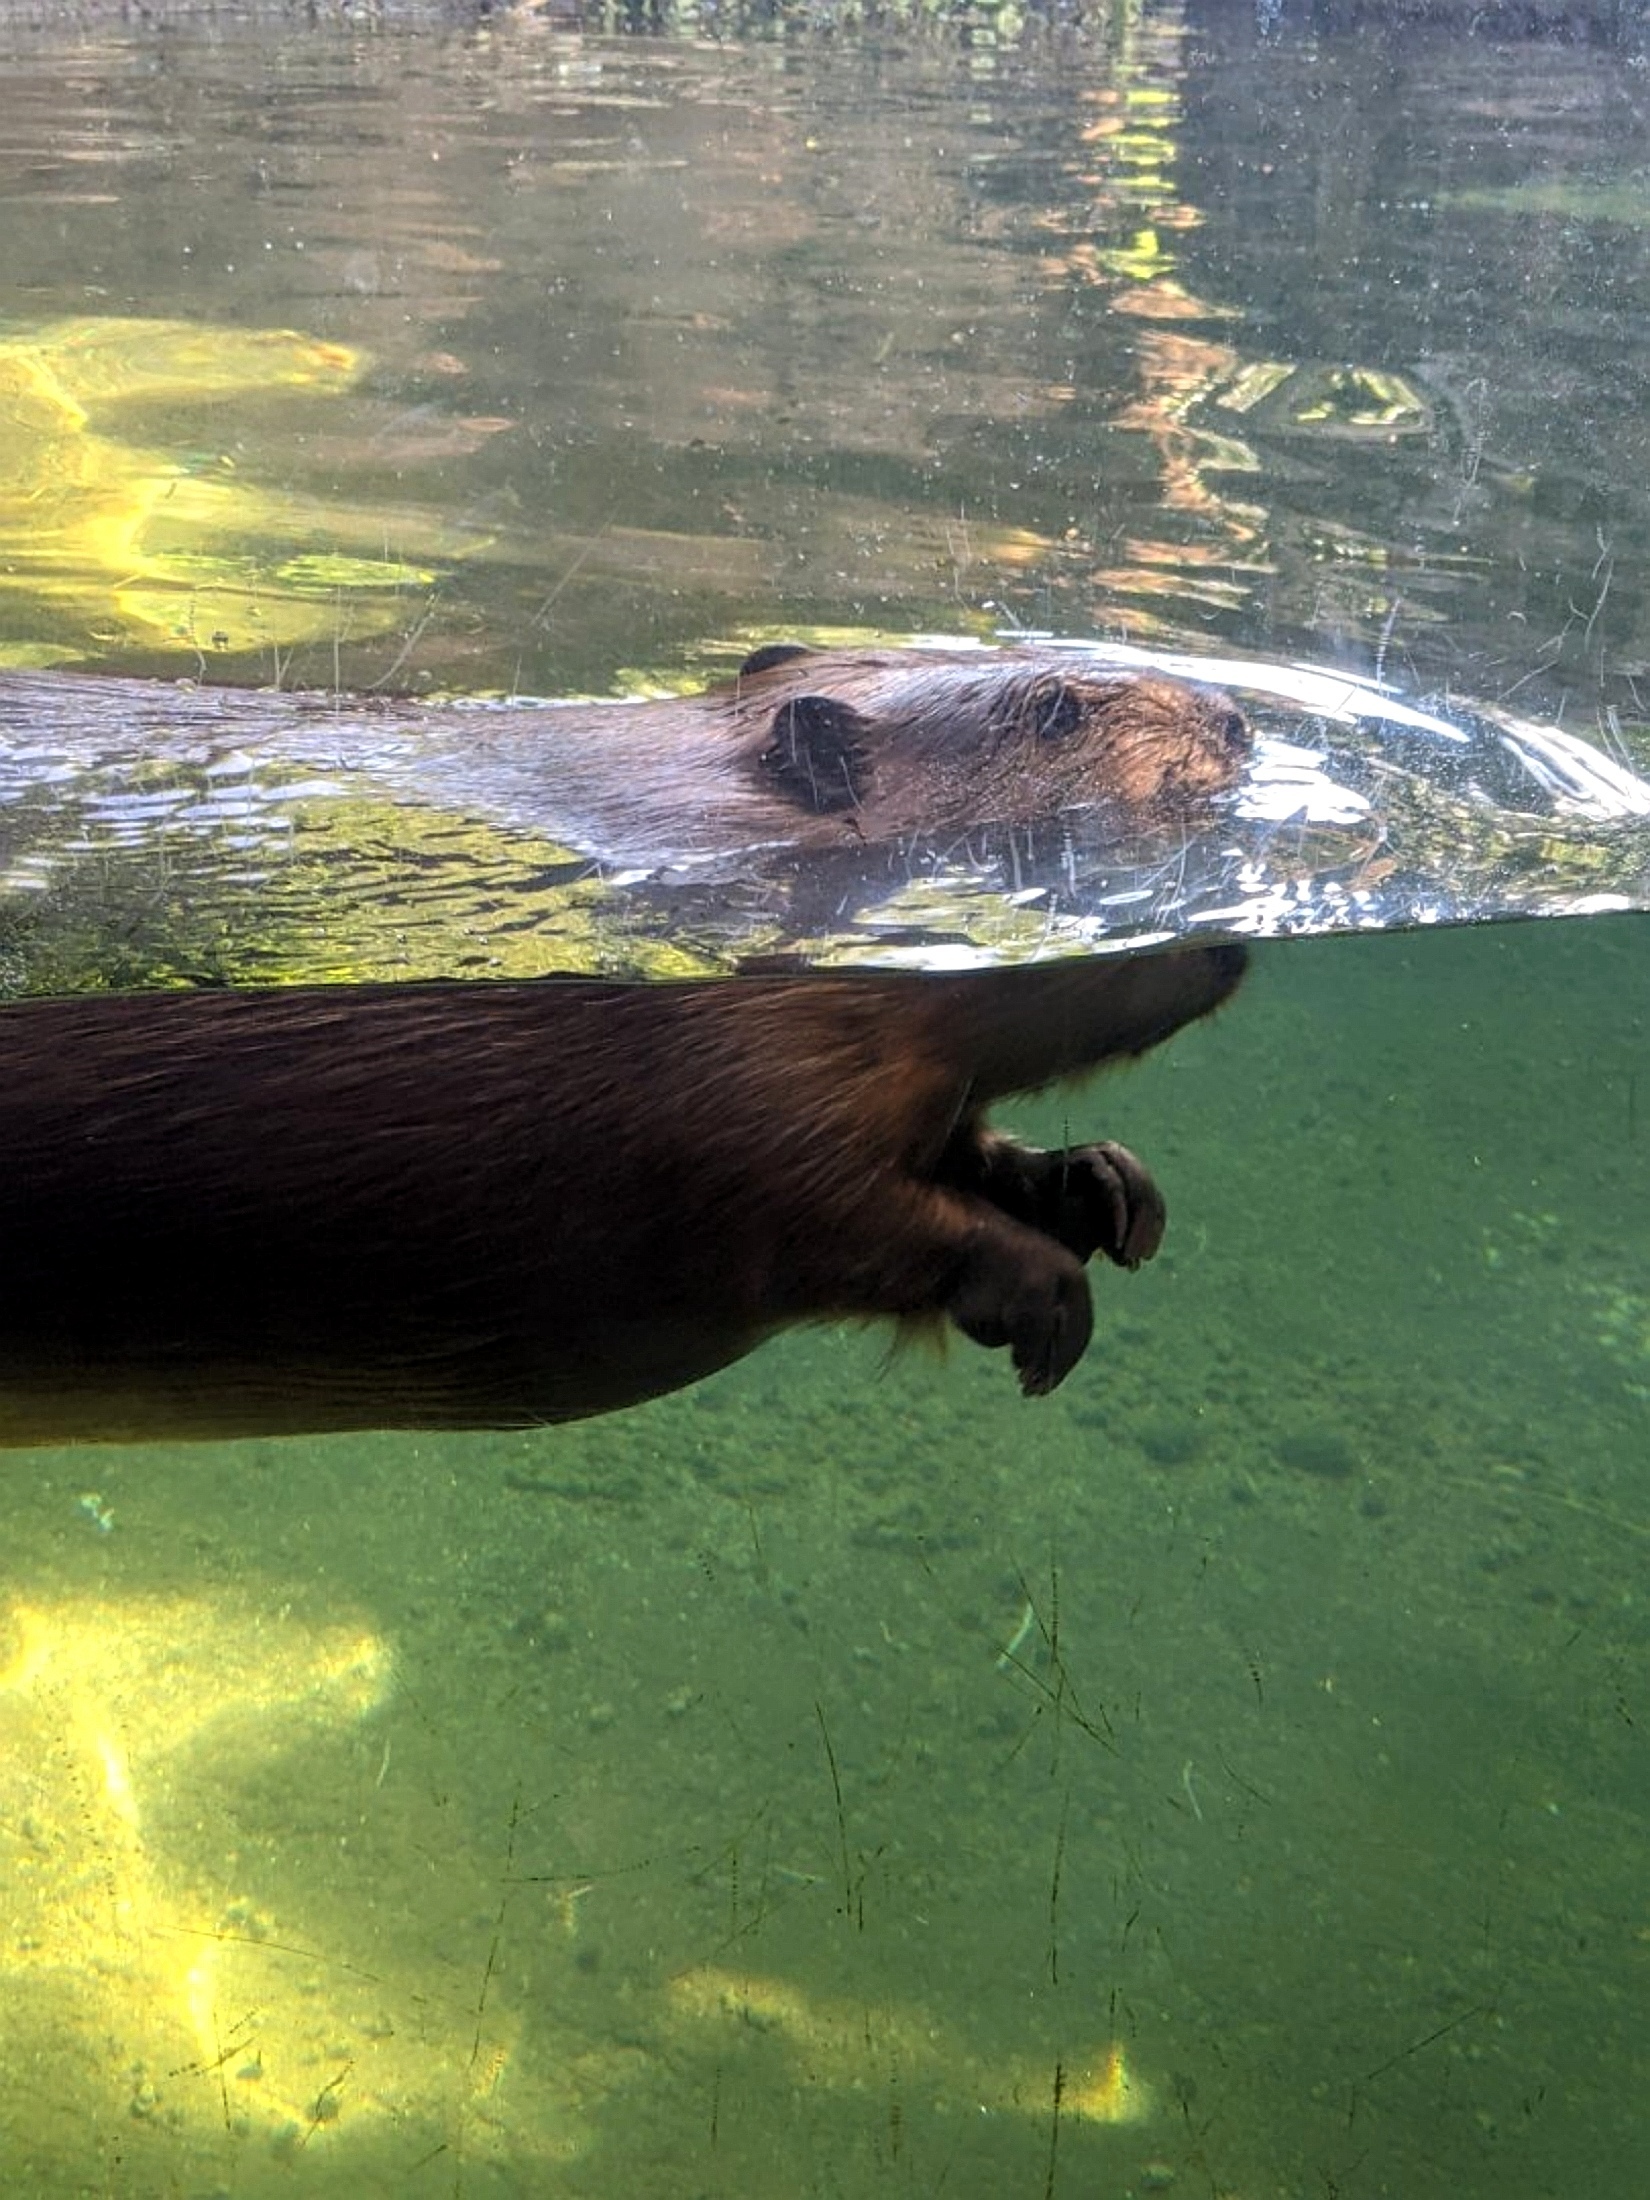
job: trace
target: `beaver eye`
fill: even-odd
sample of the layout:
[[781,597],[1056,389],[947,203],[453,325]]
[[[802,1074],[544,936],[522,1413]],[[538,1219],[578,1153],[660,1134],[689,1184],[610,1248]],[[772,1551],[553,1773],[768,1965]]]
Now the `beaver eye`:
[[1063,682],[1038,693],[1033,699],[1033,730],[1038,741],[1060,740],[1068,737],[1077,730],[1083,714],[1079,696]]

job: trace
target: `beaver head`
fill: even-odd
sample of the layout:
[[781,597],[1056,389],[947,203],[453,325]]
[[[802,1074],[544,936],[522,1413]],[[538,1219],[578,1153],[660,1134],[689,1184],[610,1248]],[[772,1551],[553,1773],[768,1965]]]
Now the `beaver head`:
[[748,765],[762,787],[804,815],[836,819],[868,838],[1030,822],[1069,807],[1101,804],[1148,815],[1178,815],[1235,783],[1253,746],[1249,726],[1230,695],[1158,674],[1094,670],[1067,653],[1032,648],[961,652],[812,650],[781,644],[757,651],[740,669],[735,706],[749,740]]

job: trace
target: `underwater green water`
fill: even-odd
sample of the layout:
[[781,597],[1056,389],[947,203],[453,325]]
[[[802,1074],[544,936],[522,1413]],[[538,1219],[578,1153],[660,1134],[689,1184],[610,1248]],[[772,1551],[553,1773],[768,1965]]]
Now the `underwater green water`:
[[[31,2195],[640,2200],[1222,2196],[1222,2200],[1563,2200],[1647,2189],[1650,1431],[1650,933],[1624,919],[1270,945],[1234,1007],[1131,1073],[1003,1117],[1041,1137],[1115,1135],[1148,1157],[1171,1203],[1165,1251],[1138,1277],[1097,1277],[1097,1342],[1055,1398],[1023,1403],[1003,1363],[957,1342],[943,1361],[836,1330],[788,1338],[678,1399],[546,1434],[16,1455],[6,1462],[0,1644],[0,2191]],[[1646,71],[1636,50],[1338,27],[1327,12],[1208,7],[847,27],[663,17],[655,38],[542,13],[213,18],[192,30],[0,13],[0,315],[0,630],[19,661],[568,692],[703,663],[748,634],[1030,623],[1301,652],[1632,735],[1644,662],[1645,232],[1630,219]],[[179,324],[298,329],[309,348],[209,396]],[[178,381],[133,388],[156,335],[66,330],[163,320]]]
[[[7,1697],[8,2052],[40,2073],[0,2123],[17,2190],[514,2194],[1028,2192],[1067,2192],[1628,2193],[1644,2167],[1646,1413],[1650,1393],[1649,1160],[1637,1086],[1649,1000],[1642,928],[1632,921],[1307,945],[1262,957],[1247,998],[1153,1063],[1070,1099],[1069,1120],[1136,1141],[1169,1191],[1170,1238],[1152,1270],[1102,1282],[1097,1346],[1055,1399],[1022,1403],[1001,1363],[958,1346],[943,1366],[835,1331],[785,1341],[680,1399],[543,1436],[355,1441],[16,1458],[8,1469],[7,1584],[40,1631]],[[1114,2040],[1128,2056],[1140,2118],[1111,2128],[1054,2108]],[[108,1782],[108,1747],[124,1751],[130,1816]]]

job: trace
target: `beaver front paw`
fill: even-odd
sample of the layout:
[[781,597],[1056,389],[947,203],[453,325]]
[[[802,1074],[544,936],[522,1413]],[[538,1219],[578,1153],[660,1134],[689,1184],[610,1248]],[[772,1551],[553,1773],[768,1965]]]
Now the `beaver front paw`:
[[944,1308],[956,1326],[973,1341],[990,1349],[1007,1345],[1025,1395],[1050,1393],[1081,1359],[1092,1330],[1092,1311],[1088,1286],[1079,1259],[1065,1247],[1032,1231],[1008,1224],[979,1233]]
[[1020,1223],[1056,1241],[1083,1263],[1098,1251],[1115,1264],[1132,1269],[1157,1253],[1167,1218],[1163,1197],[1146,1165],[1127,1148],[1109,1141],[1055,1151],[1026,1147],[1004,1134],[985,1132],[948,1162],[949,1180],[983,1198]]
[[1042,1188],[1047,1210],[1039,1226],[1083,1261],[1098,1251],[1115,1264],[1132,1270],[1154,1256],[1162,1241],[1166,1220],[1165,1202],[1148,1168],[1129,1149],[1109,1140],[1043,1157],[1049,1165]]

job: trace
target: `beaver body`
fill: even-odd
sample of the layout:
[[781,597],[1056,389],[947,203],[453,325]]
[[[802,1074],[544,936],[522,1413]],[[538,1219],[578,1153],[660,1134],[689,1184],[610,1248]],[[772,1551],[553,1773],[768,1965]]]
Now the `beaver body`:
[[930,978],[803,974],[645,987],[578,981],[148,995],[23,1002],[0,1012],[0,1443],[231,1436],[356,1428],[526,1425],[602,1412],[693,1381],[794,1322],[837,1317],[947,1318],[982,1345],[1007,1347],[1028,1393],[1053,1389],[1084,1351],[1092,1318],[1084,1264],[1095,1251],[1130,1267],[1156,1249],[1163,1205],[1143,1165],[1108,1143],[1047,1155],[991,1131],[990,1102],[1144,1050],[1229,996],[1244,967],[1241,948],[1214,948]]
[[129,783],[140,770],[145,799],[153,802],[168,762],[193,775],[223,770],[225,758],[365,772],[392,793],[542,830],[605,862],[652,867],[772,848],[823,852],[909,838],[949,842],[979,828],[1026,825],[1078,806],[1109,806],[1129,822],[1183,815],[1236,782],[1252,745],[1247,723],[1224,691],[1156,674],[1086,663],[1081,652],[1033,645],[1004,649],[850,648],[815,651],[786,645],[756,651],[732,682],[701,694],[634,702],[497,705],[378,703],[365,699],[38,674],[0,674],[0,735],[8,777],[27,788],[32,759],[45,786],[64,756]]

